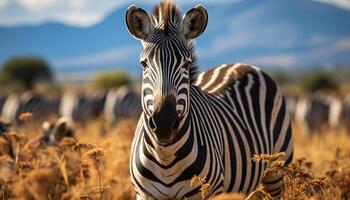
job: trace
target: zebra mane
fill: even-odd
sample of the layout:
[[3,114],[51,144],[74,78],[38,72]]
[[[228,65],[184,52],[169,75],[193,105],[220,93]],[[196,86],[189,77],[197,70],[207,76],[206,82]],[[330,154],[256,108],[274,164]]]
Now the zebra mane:
[[[163,29],[163,34],[167,34],[175,29],[175,30],[179,31],[182,21],[182,13],[179,7],[174,3],[170,0],[164,0],[154,7],[153,10],[151,19],[152,19],[154,25],[158,28]],[[195,82],[196,79],[198,74],[197,57],[195,50],[195,44],[191,41],[189,42],[189,46],[192,56],[192,64],[189,70],[190,74],[190,80],[191,84]]]
[[156,26],[163,29],[163,30],[166,35],[169,31],[171,27],[177,29],[181,23],[181,15],[182,17],[181,11],[177,5],[170,0],[164,0],[166,1],[162,1],[157,5],[153,8],[152,17],[155,26]]
[[198,65],[197,61],[198,59],[197,55],[195,51],[195,46],[193,42],[189,42],[191,43],[189,45],[192,57],[192,64],[190,68],[189,69],[190,83],[192,84],[196,81],[197,77],[198,73],[199,75],[198,69]]

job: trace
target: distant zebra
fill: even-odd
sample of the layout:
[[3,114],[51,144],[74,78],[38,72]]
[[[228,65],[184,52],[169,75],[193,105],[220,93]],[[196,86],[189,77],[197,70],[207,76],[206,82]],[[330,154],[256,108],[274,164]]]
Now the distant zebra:
[[98,118],[103,114],[105,102],[106,102],[107,94],[108,93],[104,90],[96,90],[92,92],[91,92],[88,94],[87,95],[90,106],[91,117],[96,119],[97,118]]
[[59,116],[64,117],[72,122],[77,123],[83,126],[86,126],[87,121],[98,118],[103,112],[104,106],[106,99],[107,94],[103,91],[97,91],[88,93],[76,92],[67,91],[61,96],[59,108]]
[[22,113],[30,113],[32,114],[32,118],[36,121],[41,121],[43,120],[51,114],[52,114],[50,107],[50,106],[47,100],[44,96],[38,95],[33,92],[29,91],[27,91],[21,95],[17,95],[15,94],[8,96],[3,106],[2,113],[1,111],[1,116],[5,119],[11,122],[16,126],[22,125],[21,124],[21,122],[19,118]]
[[198,75],[193,40],[200,35],[206,28],[208,16],[204,7],[200,5],[189,10],[183,18],[178,8],[170,1],[165,1],[156,6],[151,17],[143,10],[134,5],[129,7],[126,14],[126,21],[129,32],[142,42],[143,48],[140,59],[143,70],[142,85],[142,100],[143,112],[138,124],[132,146],[130,162],[130,174],[138,199],[201,199],[200,186],[190,187],[191,178],[195,175],[204,178],[209,185],[208,191],[210,196],[216,195],[223,192],[251,192],[259,183],[263,183],[267,191],[273,196],[280,196],[283,179],[272,172],[263,177],[263,171],[267,168],[266,163],[253,162],[251,158],[254,154],[286,151],[285,159],[287,164],[291,162],[293,153],[291,126],[285,101],[275,82],[266,74],[255,67],[243,64],[221,65]]
[[50,146],[58,144],[64,137],[74,137],[74,130],[73,130],[71,122],[67,119],[63,117],[63,118],[58,119],[55,123],[51,123],[47,121],[44,122],[42,126],[43,134],[42,138],[41,139],[45,144]]
[[312,94],[314,95],[299,98],[296,105],[295,118],[296,123],[299,125],[303,133],[307,134],[314,133],[322,133],[327,125],[328,125],[330,108],[330,99],[328,96],[320,94]]
[[14,94],[11,95],[7,97],[2,109],[1,116],[4,120],[12,122],[15,126],[17,124],[18,120],[18,111],[17,113],[20,103],[20,99],[18,95]]
[[32,92],[28,91],[28,92],[23,93],[20,98],[20,104],[18,108],[17,114],[18,116],[23,113],[32,113],[32,116],[34,120],[42,120],[49,116],[51,114],[50,107],[47,100],[44,96],[38,95]]
[[298,101],[298,96],[292,95],[287,95],[285,96],[287,107],[287,108],[289,112],[291,119],[294,119],[295,117],[296,106]]
[[330,104],[329,123],[331,128],[332,128],[337,131],[341,130],[345,130],[348,133],[350,133],[350,95],[349,95],[345,97],[339,97],[333,98]]
[[70,121],[72,122],[82,124],[80,125],[85,126],[87,121],[91,116],[91,111],[90,102],[86,95],[82,93],[74,93],[69,91],[67,92],[66,92],[61,96],[59,110],[59,115],[60,117],[64,117]]
[[136,119],[140,117],[142,111],[141,102],[141,97],[137,93],[125,86],[117,89],[112,89],[108,92],[104,108],[104,112],[105,118],[109,124],[116,125],[120,120],[125,119]]

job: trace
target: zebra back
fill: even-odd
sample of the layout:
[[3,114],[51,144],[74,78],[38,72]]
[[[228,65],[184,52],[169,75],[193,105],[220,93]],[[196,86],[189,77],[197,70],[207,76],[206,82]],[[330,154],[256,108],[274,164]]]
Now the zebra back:
[[123,119],[135,119],[139,117],[142,111],[141,102],[141,97],[135,92],[127,87],[121,87],[117,89],[113,89],[108,92],[104,109],[104,112],[106,120],[113,124],[114,124]]
[[97,118],[100,117],[103,112],[104,107],[107,96],[107,92],[103,90],[97,90],[93,92],[89,94],[88,93],[88,97],[91,107],[90,105],[91,115],[93,118]]
[[32,92],[28,91],[28,92],[23,93],[20,98],[20,104],[16,113],[17,116],[19,116],[23,113],[32,113],[32,116],[35,121],[40,121],[44,119],[50,115],[50,106],[47,100],[44,96],[38,95]]
[[323,130],[324,125],[328,125],[329,121],[329,117],[331,105],[331,100],[328,95],[318,94],[312,94],[314,95],[299,98],[299,99],[296,105],[295,120],[300,125],[302,129],[305,134],[315,133],[316,132],[321,133],[324,129]]

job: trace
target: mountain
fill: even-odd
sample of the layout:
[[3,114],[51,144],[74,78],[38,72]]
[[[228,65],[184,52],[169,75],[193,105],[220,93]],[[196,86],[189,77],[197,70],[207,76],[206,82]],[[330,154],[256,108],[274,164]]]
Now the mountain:
[[[258,65],[265,69],[283,68],[287,70],[302,69],[309,66],[325,66],[350,64],[350,12],[330,5],[313,1],[297,0],[287,0],[283,1],[275,0],[246,0],[235,3],[205,4],[209,14],[209,23],[206,31],[197,41],[197,48],[201,69],[224,63],[243,62]],[[127,32],[124,20],[126,6],[111,13],[101,22],[93,26],[84,28],[68,26],[60,23],[48,23],[40,25],[13,27],[0,27],[0,63],[4,63],[9,58],[19,55],[30,55],[41,56],[48,60],[58,74],[76,77],[88,77],[96,71],[121,68],[135,74],[140,74],[138,60],[142,45]],[[152,9],[147,5],[142,7],[148,10]],[[188,10],[189,6],[185,5],[182,10]]]

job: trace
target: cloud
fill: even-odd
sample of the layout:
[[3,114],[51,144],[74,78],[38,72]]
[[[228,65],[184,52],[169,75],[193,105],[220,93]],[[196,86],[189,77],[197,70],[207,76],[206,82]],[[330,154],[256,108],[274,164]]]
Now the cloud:
[[267,55],[254,57],[243,59],[243,62],[250,63],[255,65],[262,66],[275,67],[275,66],[288,68],[296,65],[298,61],[298,57],[296,55],[290,54],[285,54],[281,55]]
[[7,26],[11,26],[27,24],[38,24],[50,21],[54,21],[76,26],[84,27],[92,25],[101,21],[104,17],[106,15],[113,10],[127,3],[127,0],[97,0],[99,1],[93,0],[0,0],[2,7],[2,11],[0,14],[0,25]]
[[[90,26],[99,22],[110,12],[115,9],[131,4],[146,4],[153,5],[159,2],[159,0],[137,0],[133,1],[129,0],[0,0],[0,10],[3,10],[0,14],[0,26],[10,26],[26,24],[38,24],[50,21],[55,21],[71,25],[83,27]],[[182,5],[191,3],[192,4],[196,4],[199,2],[195,0],[184,0],[180,2]],[[218,3],[214,0],[205,0],[201,3]],[[219,2],[220,3],[234,2],[232,0],[224,0]],[[233,0],[238,1],[242,0]]]
[[[246,48],[250,48],[252,47],[257,48],[262,47],[266,48],[283,49],[291,48],[298,44],[298,34],[294,27],[287,24],[273,24],[270,26],[265,26],[261,29],[260,29],[258,35],[254,27],[250,27],[230,26],[237,28],[232,31],[228,32],[214,40],[210,48],[215,54],[219,54],[231,49]],[[230,40],[226,39],[230,37]]]
[[0,0],[0,11],[3,7],[4,8],[8,5],[9,1],[10,0]]
[[[267,55],[251,57],[242,59],[242,62],[253,64],[258,66],[279,67],[290,68],[298,65],[303,66],[307,60],[308,62],[324,60],[328,60],[328,62],[332,62],[334,60],[330,59],[336,55],[339,56],[340,54],[350,52],[350,37],[344,37],[346,38],[341,38],[326,44],[322,44],[314,46],[310,49],[305,52],[301,52],[297,53],[297,52],[290,54],[283,54],[277,55],[267,54]],[[345,60],[350,61],[350,59],[348,58]],[[334,64],[333,62],[328,64]],[[323,62],[326,64],[328,63]]]
[[331,57],[335,55],[343,52],[350,51],[350,37],[344,37],[346,38],[341,38],[329,44],[316,46],[308,53],[304,54],[305,57],[310,60],[313,59],[317,59]]
[[103,14],[99,12],[95,13],[85,13],[67,12],[69,13],[59,14],[58,13],[57,18],[60,19],[70,25],[77,25],[82,27],[89,26],[91,23],[96,22],[103,20],[104,16]]
[[23,0],[16,0],[17,3],[22,6],[28,9],[28,10],[35,11],[41,10],[50,7],[48,6],[53,6],[55,4],[55,0]]
[[[11,26],[25,24],[36,24],[51,21],[56,21],[76,26],[90,26],[102,20],[104,16],[108,14],[111,10],[134,3],[139,4],[146,4],[153,5],[159,2],[159,0],[133,0],[135,1],[127,0],[0,0],[0,10],[2,11],[0,14],[0,25]],[[350,11],[350,0],[312,0],[334,5]],[[201,3],[208,4],[212,3],[219,4],[243,1],[244,0],[223,0],[219,1],[215,0],[202,0]],[[197,4],[199,0],[184,0],[180,1],[176,1],[181,5],[190,4]]]
[[338,7],[345,9],[350,10],[350,0],[313,0],[316,1],[322,2],[324,3],[331,4]]

